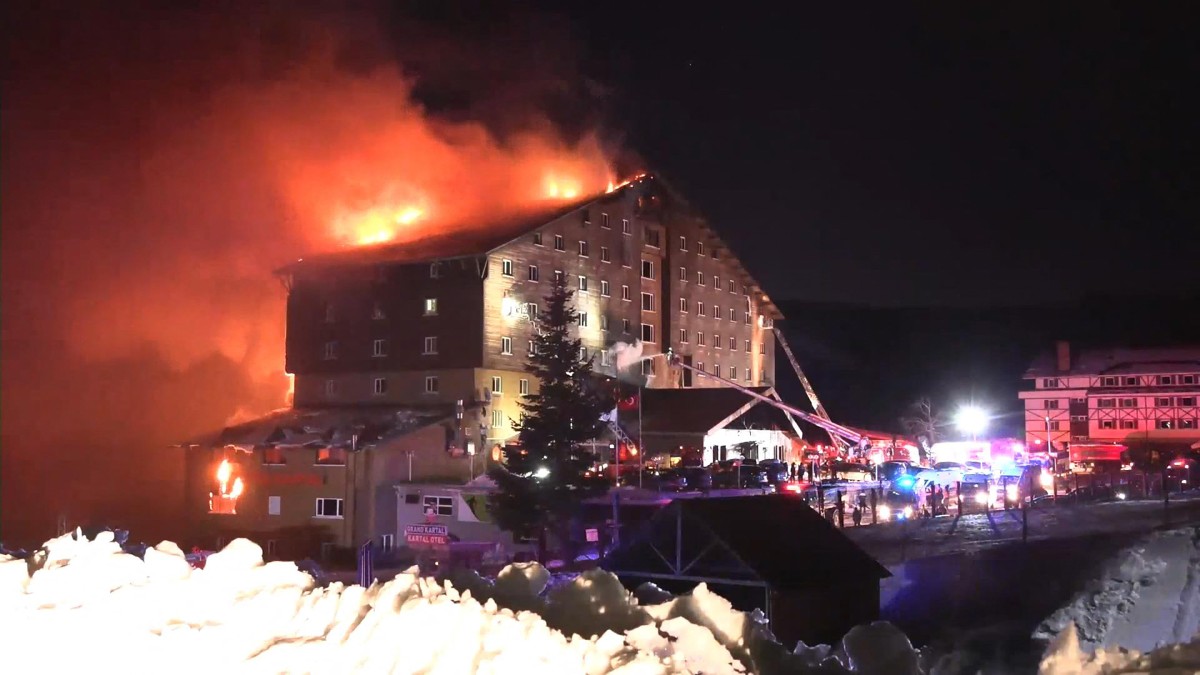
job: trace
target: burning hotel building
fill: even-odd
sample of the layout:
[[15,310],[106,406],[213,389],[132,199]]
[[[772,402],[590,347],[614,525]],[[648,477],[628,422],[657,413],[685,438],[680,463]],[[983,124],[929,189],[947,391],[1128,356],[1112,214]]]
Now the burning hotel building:
[[615,344],[642,341],[644,355],[672,351],[694,367],[750,387],[771,387],[775,360],[773,322],[781,317],[778,309],[705,220],[654,176],[644,176],[601,195],[404,244],[381,244],[302,259],[277,271],[287,289],[286,370],[294,376],[293,408],[224,431],[193,456],[191,476],[208,486],[216,464],[233,456],[242,476],[233,503],[225,496],[229,475],[211,494],[202,530],[221,540],[240,535],[263,541],[269,553],[295,556],[319,542],[345,548],[372,538],[389,545],[396,530],[396,502],[420,503],[427,513],[468,507],[452,498],[399,494],[397,484],[468,483],[501,457],[500,446],[514,438],[521,396],[536,392],[537,381],[525,371],[535,316],[554,276],[564,276],[574,293],[583,348],[600,373],[634,380],[651,389],[722,386],[659,358],[643,360],[630,372],[618,373],[608,350]]

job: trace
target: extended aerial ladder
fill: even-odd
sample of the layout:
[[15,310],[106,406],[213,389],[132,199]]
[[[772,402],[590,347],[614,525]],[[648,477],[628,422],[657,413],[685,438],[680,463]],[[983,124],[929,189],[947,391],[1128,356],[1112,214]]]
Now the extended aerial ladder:
[[830,417],[817,396],[814,388],[800,366],[782,331],[777,326],[772,329],[777,342],[782,348],[806,393],[815,412],[818,416],[829,421]]

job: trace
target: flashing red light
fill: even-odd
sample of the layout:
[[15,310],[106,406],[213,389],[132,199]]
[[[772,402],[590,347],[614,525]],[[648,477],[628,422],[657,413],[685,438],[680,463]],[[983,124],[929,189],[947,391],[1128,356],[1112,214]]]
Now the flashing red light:
[[798,493],[802,492],[802,487],[799,483],[792,482],[785,484],[784,489],[789,492]]

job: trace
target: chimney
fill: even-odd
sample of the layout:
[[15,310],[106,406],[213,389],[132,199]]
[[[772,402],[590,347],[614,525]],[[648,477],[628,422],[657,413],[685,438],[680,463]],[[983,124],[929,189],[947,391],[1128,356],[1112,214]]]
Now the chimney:
[[1070,345],[1068,341],[1058,341],[1056,344],[1056,363],[1058,372],[1068,372],[1071,368],[1071,364]]

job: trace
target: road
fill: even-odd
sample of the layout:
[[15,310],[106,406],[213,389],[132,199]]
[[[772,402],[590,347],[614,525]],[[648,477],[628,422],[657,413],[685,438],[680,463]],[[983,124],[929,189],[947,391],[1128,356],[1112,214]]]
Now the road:
[[[1022,513],[1018,510],[966,515],[956,518],[951,516],[846,528],[844,533],[886,566],[895,565],[911,559],[976,551],[1022,540]],[[1173,495],[1165,519],[1163,502],[1155,500],[1120,501],[1072,506],[1045,506],[1028,510],[1028,536],[1031,541],[1101,534],[1149,532],[1168,524],[1175,526],[1200,523],[1200,493],[1192,492],[1184,495]]]

